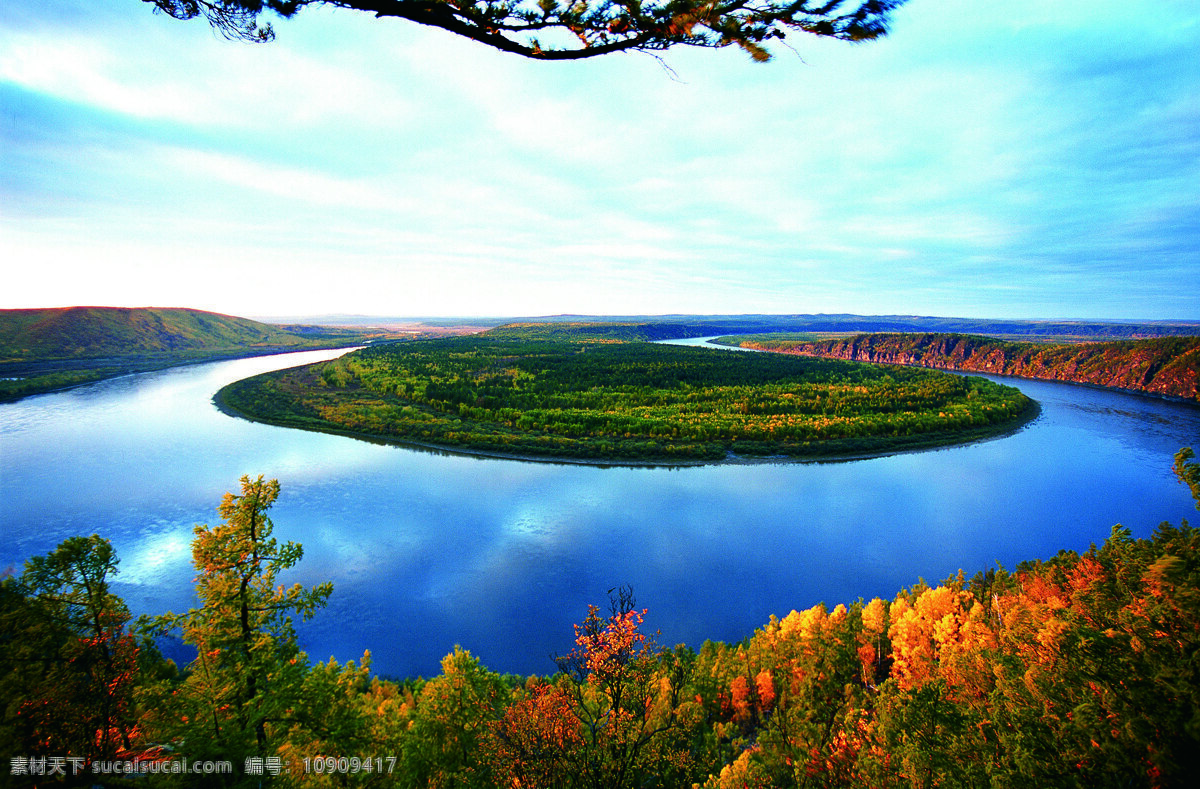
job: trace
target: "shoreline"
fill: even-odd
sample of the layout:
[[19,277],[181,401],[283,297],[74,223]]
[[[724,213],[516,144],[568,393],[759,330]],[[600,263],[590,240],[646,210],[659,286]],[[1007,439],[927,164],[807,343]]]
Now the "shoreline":
[[887,361],[848,359],[839,356],[808,353],[786,350],[771,349],[714,342],[709,343],[717,348],[734,348],[750,351],[825,360],[843,361],[918,369],[936,370],[953,374],[968,376],[972,375],[987,376],[1023,381],[1042,382],[1077,386],[1102,391],[1108,391],[1188,405],[1200,408],[1200,400],[1180,396],[1124,387],[1120,387],[1062,378],[1017,375],[987,370]]
[[[56,374],[52,372],[36,372],[37,367],[60,366],[62,374],[83,373],[92,370],[102,373],[84,380],[55,384],[11,396],[0,391],[0,404],[17,402],[28,397],[66,391],[87,385],[128,376],[202,364],[316,351],[345,349],[350,351],[364,346],[360,345],[344,346],[339,342],[327,345],[298,348],[282,346],[272,346],[249,352],[238,350],[216,353],[205,357],[174,360],[148,360],[138,363],[137,357],[106,357],[79,360],[55,359],[24,363],[24,368],[12,362],[14,370],[3,370],[9,372],[33,369],[34,373],[20,376],[12,381],[33,380],[41,376]],[[100,366],[111,359],[112,366]],[[81,365],[71,365],[72,361],[85,362]]]
[[1041,405],[1030,397],[1030,404],[1014,422],[1000,426],[980,428],[950,440],[945,434],[930,434],[923,440],[917,435],[907,446],[871,451],[814,453],[802,455],[740,455],[728,450],[725,457],[684,459],[672,458],[575,458],[558,455],[508,452],[377,435],[338,427],[328,423],[310,425],[259,417],[243,412],[229,404],[222,395],[230,383],[213,394],[212,403],[222,413],[233,418],[276,427],[337,435],[380,445],[393,446],[452,456],[558,465],[635,468],[689,468],[705,466],[736,465],[838,463],[949,449],[1005,438],[1024,430],[1041,415]]

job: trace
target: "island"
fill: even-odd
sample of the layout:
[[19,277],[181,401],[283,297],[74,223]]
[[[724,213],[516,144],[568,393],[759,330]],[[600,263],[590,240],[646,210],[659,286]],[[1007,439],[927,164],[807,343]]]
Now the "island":
[[1010,432],[1037,414],[1036,404],[1014,388],[983,379],[928,370],[651,343],[642,337],[659,334],[641,324],[512,324],[471,336],[387,344],[361,349],[335,360],[255,376],[223,387],[214,400],[228,413],[272,424],[466,452],[548,460],[662,464],[772,458],[805,459],[859,457],[973,441]]

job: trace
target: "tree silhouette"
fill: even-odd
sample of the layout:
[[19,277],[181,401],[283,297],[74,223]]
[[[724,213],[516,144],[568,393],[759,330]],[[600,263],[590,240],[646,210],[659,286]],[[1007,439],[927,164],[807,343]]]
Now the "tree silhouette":
[[766,43],[796,31],[853,42],[876,39],[886,34],[892,12],[906,0],[644,0],[394,0],[145,0],[174,18],[185,20],[202,16],[227,38],[257,42],[273,40],[274,30],[260,18],[267,11],[288,19],[310,4],[352,9],[440,28],[505,52],[542,60],[582,59],[620,51],[661,51],[677,45],[717,48],[736,44],[760,62],[771,58]]

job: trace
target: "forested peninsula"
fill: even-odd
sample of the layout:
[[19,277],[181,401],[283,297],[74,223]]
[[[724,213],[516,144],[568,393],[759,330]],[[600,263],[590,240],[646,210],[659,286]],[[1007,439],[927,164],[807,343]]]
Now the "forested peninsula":
[[221,359],[355,345],[379,336],[380,332],[311,326],[278,326],[221,314],[182,308],[67,307],[63,308],[0,310],[0,402],[126,374]]
[[968,441],[1009,431],[1036,413],[1036,405],[1017,390],[980,379],[930,371],[656,344],[641,339],[657,332],[642,325],[568,325],[539,323],[504,327],[473,336],[375,346],[327,362],[265,374],[231,384],[217,394],[218,405],[236,414],[274,424],[473,452],[558,460],[669,463],[769,457],[801,458],[859,456]]
[[894,334],[884,333],[820,340],[768,335],[722,338],[723,342],[749,348],[810,357],[843,359],[863,362],[910,365],[965,372],[975,372],[1087,384],[1200,403],[1200,337],[1189,336],[1072,344],[1004,341],[980,336],[939,333]]

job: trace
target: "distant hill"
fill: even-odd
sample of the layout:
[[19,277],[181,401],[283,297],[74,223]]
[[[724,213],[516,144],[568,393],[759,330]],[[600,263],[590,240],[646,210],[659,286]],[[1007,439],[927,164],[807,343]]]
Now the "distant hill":
[[267,346],[281,348],[309,345],[311,338],[252,320],[214,313],[181,308],[68,307],[56,308],[0,311],[0,359],[7,361],[41,359],[78,359],[164,352],[216,351]]
[[1070,344],[1052,344],[1002,341],[984,337],[952,334],[928,333],[924,334],[872,334],[820,341],[773,340],[768,337],[732,338],[743,346],[793,354],[868,362],[911,365],[967,372],[979,372],[1090,384],[1200,402],[1200,336]]
[[673,339],[691,336],[744,333],[789,332],[824,333],[932,332],[973,334],[1015,339],[1078,341],[1133,339],[1169,336],[1200,335],[1200,321],[1092,321],[984,319],[906,315],[813,314],[721,314],[599,315],[564,314],[546,316],[449,318],[343,315],[300,317],[272,320],[272,323],[305,323],[325,326],[451,328],[471,327],[481,329],[502,326],[558,326],[558,338],[581,333],[593,334],[597,323],[624,325],[624,329],[613,329],[615,339]]
[[1018,340],[1071,343],[1089,341],[1200,335],[1200,323],[1173,322],[1119,323],[1024,321],[999,321],[978,319],[908,316],[807,315],[742,315],[738,316],[683,316],[583,318],[579,316],[560,316],[530,319],[505,324],[491,331],[491,336],[512,335],[527,339],[653,341],[712,335],[787,333],[809,335],[804,339],[816,339],[816,335],[841,335],[892,332],[911,332],[971,334]]
[[1135,322],[1012,320],[903,315],[814,314],[744,314],[740,315],[682,315],[593,317],[569,315],[524,319],[525,323],[564,324],[568,327],[587,326],[599,321],[639,326],[648,339],[665,339],[716,334],[788,332],[855,334],[889,332],[930,332],[971,334],[1014,339],[1077,341],[1090,341],[1200,335],[1200,321],[1157,321]]
[[297,326],[279,327],[243,318],[183,308],[72,307],[0,311],[0,402],[120,375],[219,359],[355,345],[391,335],[387,333],[325,327]]

